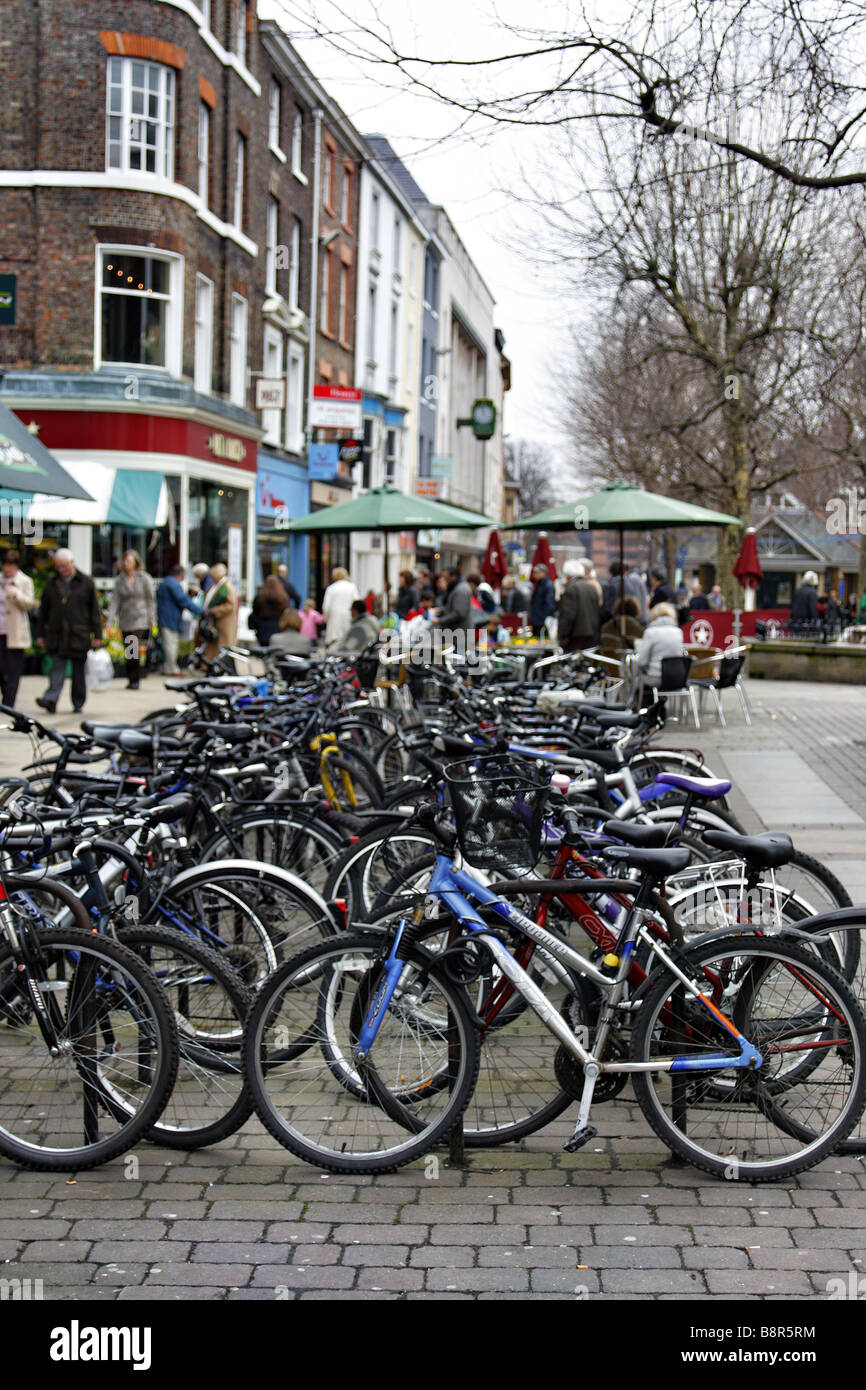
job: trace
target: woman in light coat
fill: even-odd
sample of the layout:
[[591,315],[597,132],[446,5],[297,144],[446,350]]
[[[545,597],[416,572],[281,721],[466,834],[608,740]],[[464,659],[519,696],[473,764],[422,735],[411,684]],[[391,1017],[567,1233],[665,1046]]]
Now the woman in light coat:
[[360,597],[355,585],[349,578],[348,572],[343,567],[336,567],[332,572],[332,583],[325,589],[322,611],[326,620],[325,643],[328,647],[340,643],[347,634],[352,624],[351,605]]
[[121,629],[126,660],[127,688],[138,689],[142,671],[141,657],[146,651],[156,619],[155,596],[153,581],[144,569],[137,551],[129,550],[123,555],[121,571],[115,579],[109,610],[109,621]]
[[227,577],[227,570],[224,564],[218,563],[211,567],[209,575],[212,582],[205,595],[202,610],[202,617],[215,627],[217,632],[217,640],[206,642],[204,655],[206,660],[212,661],[216,659],[221,646],[233,646],[237,638],[237,596]]
[[0,636],[0,698],[6,708],[14,708],[26,650],[31,645],[32,639],[28,614],[35,606],[34,587],[31,579],[19,569],[20,556],[18,550],[10,549],[5,553],[0,578],[0,606],[2,613]]
[[646,628],[644,636],[635,643],[638,670],[645,685],[656,686],[661,680],[661,663],[664,658],[682,656],[684,648],[683,635],[677,620],[677,610],[672,604],[660,603],[652,609],[652,620]]

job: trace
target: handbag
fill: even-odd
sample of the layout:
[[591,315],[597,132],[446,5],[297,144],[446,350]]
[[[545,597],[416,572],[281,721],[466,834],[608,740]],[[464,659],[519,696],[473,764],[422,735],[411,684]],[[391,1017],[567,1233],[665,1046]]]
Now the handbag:
[[205,615],[201,619],[199,625],[199,636],[201,640],[208,644],[213,644],[217,643],[219,639],[216,627],[212,620]]

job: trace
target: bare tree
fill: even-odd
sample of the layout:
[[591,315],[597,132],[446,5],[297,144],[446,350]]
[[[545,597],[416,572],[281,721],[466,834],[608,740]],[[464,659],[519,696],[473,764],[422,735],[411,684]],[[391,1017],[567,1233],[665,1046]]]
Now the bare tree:
[[[619,125],[641,130],[660,140],[687,131],[708,147],[755,164],[772,175],[801,188],[838,189],[866,183],[866,79],[862,56],[866,34],[866,0],[653,0],[633,0],[630,5],[579,4],[567,31],[497,23],[495,51],[478,57],[420,51],[409,30],[385,18],[376,0],[348,5],[338,0],[272,0],[287,27],[297,37],[319,36],[362,64],[375,65],[377,79],[448,103],[465,127],[487,122],[560,129],[588,122],[604,127],[608,139]],[[778,111],[795,97],[794,120]]]
[[[568,494],[568,477],[563,478],[561,470],[557,469],[551,450],[539,443],[522,439],[505,441],[505,466],[507,477],[518,484],[518,517],[527,517],[554,505]],[[556,486],[557,474],[560,480],[560,487]]]

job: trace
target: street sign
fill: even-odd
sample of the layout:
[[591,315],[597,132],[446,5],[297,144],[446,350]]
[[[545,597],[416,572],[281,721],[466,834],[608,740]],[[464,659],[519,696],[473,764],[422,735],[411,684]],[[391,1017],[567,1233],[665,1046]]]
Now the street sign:
[[435,500],[438,499],[440,487],[440,480],[437,478],[416,478],[415,491],[416,496]]
[[256,380],[256,392],[255,409],[260,410],[272,409],[283,410],[286,404],[286,378],[267,378],[261,377]]
[[312,444],[309,449],[308,464],[309,476],[311,480],[332,481],[339,475],[339,444]]
[[440,533],[439,529],[433,528],[420,528],[416,534],[416,541],[418,549],[428,549],[434,551],[439,551],[440,539]]
[[453,457],[449,456],[432,456],[430,461],[431,465],[431,476],[434,478],[450,478],[453,474]]
[[362,394],[360,389],[344,387],[314,386],[310,412],[310,425],[314,428],[332,428],[348,431],[353,434],[360,433],[362,426]]

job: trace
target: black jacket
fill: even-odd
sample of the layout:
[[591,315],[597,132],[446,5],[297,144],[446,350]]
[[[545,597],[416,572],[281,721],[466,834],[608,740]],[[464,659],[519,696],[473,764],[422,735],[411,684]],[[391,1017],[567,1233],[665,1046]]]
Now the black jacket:
[[571,650],[573,645],[590,645],[590,640],[597,643],[600,632],[600,609],[596,589],[585,579],[573,579],[568,583],[561,596],[559,605],[558,641],[565,651]]
[[102,616],[95,585],[89,576],[76,570],[65,586],[65,591],[62,595],[57,573],[51,576],[43,593],[37,621],[37,636],[44,638],[47,652],[62,657],[82,657],[89,651],[92,638],[102,640]]
[[796,624],[807,623],[817,623],[819,615],[818,610],[817,591],[814,585],[802,584],[795,590],[789,622],[792,627]]

